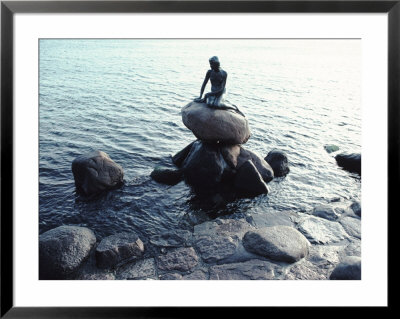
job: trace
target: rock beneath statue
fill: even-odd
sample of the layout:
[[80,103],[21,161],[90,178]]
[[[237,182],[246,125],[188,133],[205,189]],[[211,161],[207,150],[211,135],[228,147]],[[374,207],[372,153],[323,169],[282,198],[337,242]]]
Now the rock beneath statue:
[[221,147],[221,153],[226,163],[233,169],[235,169],[237,166],[237,159],[240,154],[241,149],[240,145],[232,145],[228,146],[225,146]]
[[255,166],[251,160],[248,160],[239,168],[235,177],[234,184],[235,188],[241,195],[250,196],[256,196],[264,193],[265,194],[269,192],[268,187],[264,181],[262,177]]
[[86,195],[91,195],[120,186],[123,182],[123,170],[121,166],[117,164],[105,153],[101,151],[94,151],[78,157],[72,162],[72,170],[75,182],[77,192]]
[[196,137],[201,140],[211,142],[217,142],[230,145],[237,144],[242,144],[246,143],[250,136],[250,131],[247,119],[234,111],[228,110],[221,110],[209,107],[204,103],[191,102],[183,107],[181,112],[184,125],[191,130]]
[[40,235],[39,240],[39,279],[67,279],[69,275],[73,274],[82,264],[84,260],[88,257],[90,252],[96,241],[95,234],[89,228],[74,226],[61,226],[50,230]]
[[264,159],[254,152],[247,150],[242,147],[240,147],[240,153],[238,157],[237,158],[237,164],[236,169],[240,169],[240,168],[246,161],[251,160],[251,161],[254,165],[264,181],[267,183],[271,181],[274,177],[274,172],[272,168]]
[[227,166],[220,152],[217,144],[211,144],[200,141],[196,141],[192,146],[190,152],[183,163],[182,168],[185,180],[189,185],[202,188],[206,187],[210,189],[217,186],[221,181],[224,170]]
[[288,164],[288,160],[286,154],[281,151],[277,150],[271,150],[265,158],[265,161],[270,165],[274,172],[274,176],[276,177],[280,177],[285,176],[289,173],[290,170]]
[[346,154],[342,153],[335,156],[336,161],[339,166],[346,170],[350,172],[359,173],[357,174],[361,175],[361,154]]

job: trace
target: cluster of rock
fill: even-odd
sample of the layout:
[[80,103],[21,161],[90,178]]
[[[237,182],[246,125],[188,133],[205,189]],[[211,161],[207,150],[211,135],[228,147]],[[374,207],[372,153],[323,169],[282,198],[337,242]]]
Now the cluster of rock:
[[359,203],[355,202],[351,205],[327,205],[318,207],[307,213],[284,213],[285,218],[273,219],[255,218],[234,220],[218,218],[194,226],[193,231],[178,229],[169,231],[143,238],[134,233],[120,233],[106,237],[98,242],[93,232],[89,228],[73,226],[62,226],[48,231],[40,235],[39,263],[40,279],[126,280],[131,279],[166,280],[261,280],[274,279],[285,280],[289,279],[304,280],[361,280],[361,209]]
[[150,176],[158,182],[173,185],[184,179],[187,184],[200,191],[218,192],[228,187],[228,191],[237,193],[238,195],[253,196],[268,192],[267,184],[276,176],[285,176],[289,171],[287,158],[284,153],[274,150],[264,159],[255,153],[246,149],[242,145],[247,142],[251,135],[247,119],[236,111],[211,108],[204,103],[191,102],[182,108],[182,119],[185,126],[191,130],[197,139],[172,157],[172,161],[178,169],[155,169]]

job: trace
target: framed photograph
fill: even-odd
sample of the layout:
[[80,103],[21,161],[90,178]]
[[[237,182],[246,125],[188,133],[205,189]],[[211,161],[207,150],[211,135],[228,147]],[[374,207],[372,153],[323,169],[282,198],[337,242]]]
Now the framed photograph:
[[393,195],[398,184],[400,3],[393,1],[1,1],[1,317],[79,317],[83,318],[180,317],[197,307],[205,312],[212,306],[217,313],[227,307],[284,307],[295,308],[336,306],[389,307],[389,212],[398,212]]

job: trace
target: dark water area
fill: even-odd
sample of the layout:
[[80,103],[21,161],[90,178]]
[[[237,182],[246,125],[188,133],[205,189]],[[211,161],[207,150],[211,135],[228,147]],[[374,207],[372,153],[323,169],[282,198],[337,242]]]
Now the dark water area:
[[[144,238],[169,229],[192,229],[193,225],[220,216],[232,218],[249,218],[255,215],[264,216],[278,212],[307,212],[317,205],[339,200],[361,200],[361,180],[357,175],[345,171],[338,167],[333,156],[325,151],[324,144],[334,144],[340,146],[340,152],[361,152],[361,104],[360,97],[361,69],[361,46],[359,41],[339,40],[79,40],[41,40],[40,44],[39,167],[39,229],[40,233],[61,225],[77,225],[92,228],[98,239],[124,231],[134,231]],[[180,109],[198,95],[208,66],[208,57],[219,55],[222,68],[228,72],[227,98],[247,115],[252,135],[244,147],[265,157],[271,149],[278,148],[287,154],[291,171],[286,177],[275,179],[269,183],[270,193],[252,198],[242,198],[220,205],[198,196],[183,182],[173,186],[159,184],[150,178],[151,171],[158,166],[172,167],[171,157],[196,138],[182,123]],[[85,198],[76,194],[71,167],[72,162],[76,157],[93,150],[103,150],[124,169],[124,186],[92,198]]]

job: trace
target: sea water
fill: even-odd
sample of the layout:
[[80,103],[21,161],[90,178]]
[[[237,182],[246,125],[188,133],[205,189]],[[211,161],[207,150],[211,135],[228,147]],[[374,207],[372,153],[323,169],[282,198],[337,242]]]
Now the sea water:
[[[361,152],[361,44],[359,40],[263,39],[252,40],[188,39],[41,39],[40,43],[39,106],[39,229],[40,233],[61,225],[76,225],[90,227],[99,238],[124,231],[134,231],[144,238],[171,229],[191,229],[194,224],[220,216],[224,218],[248,218],[256,215],[260,218],[272,213],[308,212],[318,205],[339,201],[361,200],[361,178],[338,167],[333,155],[341,152],[352,153]],[[252,135],[244,147],[265,157],[271,149],[283,150],[289,159],[290,173],[269,183],[270,193],[251,198],[243,198],[215,207],[197,197],[184,182],[171,186],[160,184],[149,178],[154,167],[171,166],[171,157],[196,138],[182,123],[181,108],[199,95],[202,82],[209,67],[208,59],[215,54],[220,58],[221,66],[227,73],[227,100],[238,106],[248,119]],[[124,186],[94,198],[85,198],[76,194],[71,164],[76,157],[94,150],[104,151],[124,169]],[[329,154],[324,148],[329,143],[340,147],[339,152]],[[209,83],[204,93],[211,89]]]

